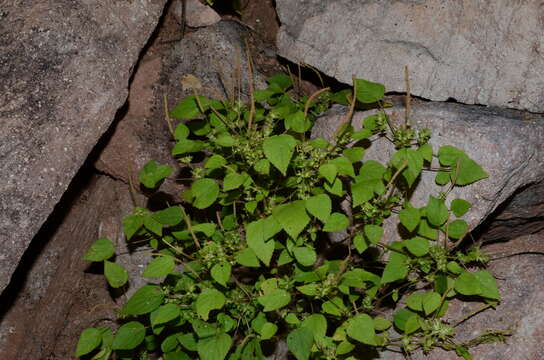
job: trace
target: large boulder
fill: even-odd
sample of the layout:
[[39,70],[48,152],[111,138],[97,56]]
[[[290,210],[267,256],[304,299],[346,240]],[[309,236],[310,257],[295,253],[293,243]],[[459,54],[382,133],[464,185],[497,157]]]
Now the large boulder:
[[544,23],[542,16],[544,5],[541,0],[498,1],[472,0],[449,1],[437,0],[404,0],[382,1],[340,0],[309,0],[303,1],[277,0],[277,11],[282,24],[278,38],[279,54],[293,61],[306,63],[343,82],[351,84],[352,75],[383,83],[392,91],[405,91],[404,67],[409,66],[412,83],[412,93],[431,100],[446,100],[451,97],[462,103],[492,105],[544,112],[544,89],[541,75],[544,71]]
[[117,111],[126,100],[130,76],[140,52],[157,24],[166,0],[120,1],[95,0],[84,2],[61,0],[57,1],[10,2],[3,5],[0,14],[2,21],[0,34],[0,174],[0,291],[5,288],[23,253],[52,210],[97,141],[112,122]]

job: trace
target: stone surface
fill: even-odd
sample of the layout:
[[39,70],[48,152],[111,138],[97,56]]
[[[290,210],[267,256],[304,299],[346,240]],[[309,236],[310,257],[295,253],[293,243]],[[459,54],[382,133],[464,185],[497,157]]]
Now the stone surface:
[[[500,205],[518,190],[540,182],[544,179],[544,170],[541,166],[544,160],[544,146],[541,141],[544,136],[544,118],[527,121],[523,114],[513,111],[505,111],[447,103],[425,103],[412,105],[411,120],[414,128],[430,128],[433,134],[430,142],[435,153],[441,145],[453,145],[464,151],[488,172],[488,178],[466,187],[456,187],[450,192],[449,200],[459,197],[465,199],[474,205],[464,218],[473,229],[480,224]],[[346,109],[342,107],[334,107],[329,116],[318,119],[311,135],[330,138],[342,121]],[[417,207],[425,206],[429,195],[437,195],[441,188],[434,183],[435,173],[424,172],[417,188],[412,197],[412,203]],[[371,147],[365,153],[365,160],[373,159],[383,163],[387,162],[396,149],[387,139],[381,138],[372,143]],[[538,194],[542,195],[541,189],[539,193],[525,193],[525,200],[517,200],[524,206],[528,206],[527,199],[534,199],[532,210],[538,214],[542,201]],[[385,236],[390,240],[397,239],[396,219],[392,216],[386,223]],[[394,107],[387,110],[393,123],[404,122],[404,108]],[[356,112],[353,119],[354,126],[359,128],[362,119],[371,113]]]
[[[244,41],[247,31],[243,26],[233,21],[222,21],[217,24],[188,34],[177,44],[164,61],[164,69],[161,76],[161,92],[168,95],[168,102],[170,110],[184,97],[194,94],[193,89],[182,86],[184,77],[191,74],[201,81],[201,88],[197,90],[200,94],[212,97],[245,98],[249,92],[248,83],[248,71]],[[264,77],[254,72],[254,83],[256,89],[265,87]]]
[[[100,236],[104,236],[105,223],[113,217],[118,222],[123,214],[119,212],[123,203],[131,203],[127,186],[106,176],[93,176],[92,170],[88,165],[85,170],[79,174],[75,183],[63,198],[62,205],[57,207],[52,215],[54,220],[47,221],[37,236],[38,242],[33,243],[14,275],[13,280],[0,298],[3,307],[0,319],[0,358],[25,360],[44,359],[72,359],[79,332],[86,327],[92,326],[99,319],[108,317],[112,318],[115,305],[106,288],[101,267],[90,267],[90,263],[81,259],[89,246]],[[72,337],[68,343],[67,353],[59,354],[54,351],[59,335],[68,329],[72,329]],[[70,311],[77,312],[71,322],[66,319]]]
[[6,286],[25,249],[56,204],[98,139],[111,123],[117,110],[126,100],[129,77],[141,50],[155,27],[166,0],[114,1],[95,0],[85,2],[63,1],[12,2],[2,7],[0,34],[0,143],[0,243],[0,290]]
[[[185,20],[187,26],[195,28],[209,26],[214,24],[220,21],[221,17],[210,7],[201,3],[199,0],[186,0],[186,9]],[[182,4],[182,0],[177,0],[174,6],[174,11],[178,19],[183,19]]]
[[309,64],[343,82],[351,84],[352,75],[383,83],[389,91],[405,91],[404,67],[409,66],[412,94],[432,100],[446,100],[451,97],[462,103],[493,105],[544,112],[544,89],[541,75],[544,71],[544,3],[540,0],[497,1],[475,0],[446,1],[440,0],[396,0],[390,1],[362,0],[276,0],[277,10],[282,26],[278,35],[279,54],[291,60]]

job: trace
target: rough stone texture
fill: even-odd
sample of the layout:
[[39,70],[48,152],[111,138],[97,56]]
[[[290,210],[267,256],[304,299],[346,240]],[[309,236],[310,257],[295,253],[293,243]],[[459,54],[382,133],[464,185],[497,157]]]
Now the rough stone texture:
[[495,1],[477,0],[446,1],[440,0],[395,0],[389,1],[363,0],[276,0],[277,10],[282,26],[278,35],[279,54],[293,61],[307,63],[349,85],[353,75],[382,83],[391,91],[405,91],[404,67],[409,66],[413,94],[433,100],[455,99],[463,103],[493,105],[544,112],[544,89],[541,75],[544,71],[544,3],[540,0],[499,0]]
[[[201,3],[199,0],[186,0],[186,13],[185,17],[186,25],[193,28],[209,26],[214,24],[220,21],[221,17],[210,7]],[[182,5],[182,0],[177,0],[174,6],[174,11],[177,18],[181,20],[183,18]]]
[[[162,92],[168,94],[169,109],[174,107],[176,103],[185,97],[194,94],[192,89],[184,88],[179,81],[186,75],[194,75],[202,82],[202,88],[197,91],[202,94],[212,97],[222,96],[235,97],[239,95],[244,99],[249,92],[248,87],[248,71],[244,41],[247,31],[244,27],[233,21],[222,21],[212,26],[200,29],[196,32],[187,34],[174,48],[164,62],[164,68],[161,78]],[[255,89],[265,87],[264,79],[257,72],[254,76]],[[242,86],[238,86],[240,77]]]
[[[449,200],[459,197],[465,199],[473,204],[472,208],[464,217],[473,230],[501,204],[517,191],[544,179],[544,170],[541,166],[544,160],[544,146],[542,142],[544,135],[544,118],[526,120],[523,114],[513,111],[503,111],[474,106],[466,106],[448,103],[424,103],[412,106],[411,119],[414,128],[431,128],[433,135],[430,142],[435,152],[443,145],[453,145],[464,151],[490,174],[488,178],[466,187],[456,187],[450,192]],[[320,117],[313,130],[313,136],[331,137],[342,121],[345,108],[334,107],[330,116]],[[424,172],[417,188],[412,197],[412,202],[417,208],[425,205],[430,194],[437,195],[440,189],[434,182],[435,173]],[[365,160],[372,159],[385,164],[395,151],[394,146],[387,140],[382,138],[375,141],[365,154]],[[539,197],[540,192],[528,192],[514,204],[518,207],[524,207],[532,214],[539,214],[543,200]],[[387,239],[394,240],[398,238],[396,218],[392,217],[386,222],[385,232]],[[391,122],[396,123],[404,122],[404,108],[394,107],[385,111],[391,114]],[[355,127],[360,127],[361,119],[370,113],[355,112],[353,122]],[[508,217],[508,213],[503,213],[503,218]]]
[[63,0],[54,2],[38,1],[9,2],[2,5],[0,35],[0,122],[0,214],[0,290],[5,288],[20,258],[31,240],[52,210],[96,142],[112,121],[117,110],[125,102],[130,74],[141,50],[157,23],[166,0],[112,1],[97,0],[82,2]]
[[[460,343],[474,338],[482,334],[487,330],[511,330],[512,336],[506,337],[506,343],[494,343],[478,345],[470,351],[474,359],[513,360],[511,359],[535,360],[544,358],[544,349],[541,345],[544,341],[544,284],[541,279],[544,275],[543,249],[544,245],[544,232],[512,239],[507,245],[498,243],[484,247],[485,251],[491,254],[493,259],[488,269],[497,278],[502,298],[499,306],[494,310],[487,310],[470,318],[456,327],[456,341]],[[455,323],[482,305],[480,303],[452,302],[447,313],[446,317],[451,323]],[[427,355],[418,353],[413,356],[413,360],[456,360],[461,359],[452,352],[448,352],[438,349]],[[383,352],[378,358],[384,360],[404,360],[401,355],[390,352]]]
[[[107,177],[94,177],[88,168],[79,174],[75,184],[63,199],[62,205],[56,208],[53,216],[55,220],[47,222],[38,234],[36,240],[25,255],[10,284],[0,299],[3,307],[0,319],[0,358],[25,360],[44,359],[68,359],[72,358],[77,338],[73,336],[99,319],[107,317],[113,318],[113,310],[115,305],[106,289],[101,267],[91,268],[89,262],[83,260],[82,256],[94,240],[103,235],[100,229],[104,227],[103,223],[110,218],[121,219],[120,209],[124,199],[130,199],[126,186]],[[72,328],[72,339],[67,353],[59,354],[53,351],[59,335],[68,328]],[[73,321],[66,320],[68,313],[77,309],[77,315]],[[80,186],[87,188],[78,194]]]

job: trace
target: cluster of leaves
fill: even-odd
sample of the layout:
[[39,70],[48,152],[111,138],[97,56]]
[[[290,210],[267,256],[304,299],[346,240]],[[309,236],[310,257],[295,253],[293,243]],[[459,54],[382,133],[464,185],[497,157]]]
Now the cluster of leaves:
[[[145,269],[141,277],[162,280],[159,284],[148,284],[136,291],[119,311],[122,324],[115,334],[108,327],[88,328],[81,335],[75,355],[104,360],[114,353],[120,358],[145,358],[147,353],[160,352],[165,360],[199,359],[210,360],[263,359],[273,345],[284,341],[295,359],[357,359],[367,346],[383,349],[395,347],[407,354],[417,349],[428,351],[439,346],[470,359],[466,346],[454,343],[454,326],[442,320],[452,298],[481,301],[493,307],[500,299],[495,279],[483,268],[488,258],[477,248],[459,251],[459,245],[470,229],[463,217],[472,205],[463,199],[446,200],[452,187],[468,185],[488,176],[483,169],[462,151],[449,145],[434,149],[428,142],[431,133],[426,129],[418,131],[406,124],[394,127],[383,110],[384,86],[356,78],[353,90],[337,92],[321,91],[314,96],[296,99],[289,93],[293,80],[284,74],[268,78],[269,87],[253,92],[249,105],[237,100],[215,100],[196,94],[183,99],[170,113],[170,117],[187,120],[179,123],[173,133],[176,143],[171,152],[189,173],[179,202],[154,213],[140,207],[122,221],[127,241],[146,239],[156,255]],[[307,138],[318,115],[335,102],[351,105],[351,111],[333,139]],[[103,238],[94,243],[85,258],[91,261],[103,261],[106,279],[112,287],[122,287],[127,281],[127,271],[109,259],[115,254],[112,242]],[[441,191],[428,197],[427,205],[416,209],[408,200],[424,170],[434,172]],[[377,137],[385,137],[395,143],[396,151],[387,164],[363,159],[366,150]],[[150,160],[140,172],[140,181],[146,188],[157,189],[173,169]],[[360,103],[377,107],[378,112],[363,119],[360,126],[352,126],[353,108]],[[384,221],[393,215],[401,221],[396,239],[384,238]],[[386,307],[397,309],[390,318],[382,316]],[[343,236],[342,242],[330,240],[332,233]]]

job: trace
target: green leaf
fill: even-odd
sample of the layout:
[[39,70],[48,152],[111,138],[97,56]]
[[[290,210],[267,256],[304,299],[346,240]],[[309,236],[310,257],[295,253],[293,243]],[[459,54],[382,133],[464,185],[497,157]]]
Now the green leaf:
[[162,236],[162,229],[163,227],[161,223],[160,223],[151,216],[153,215],[148,215],[144,217],[144,225],[146,229],[155,234],[159,236]]
[[409,232],[413,232],[416,228],[419,223],[421,218],[420,212],[417,208],[409,207],[411,208],[406,208],[400,211],[399,214],[399,218],[401,223]]
[[353,133],[352,133],[351,137],[355,140],[360,140],[369,138],[373,135],[372,131],[366,128],[363,128],[363,129],[356,131]]
[[164,165],[158,165],[154,160],[150,160],[152,161],[147,162],[139,173],[139,181],[146,187],[151,189],[155,188],[158,184],[172,173],[172,169],[168,166]]
[[215,140],[215,143],[220,146],[225,147],[231,147],[235,145],[237,141],[230,134],[226,133],[220,133]]
[[180,206],[173,206],[153,213],[152,217],[162,225],[167,226],[174,226],[180,223],[183,219],[183,212]]
[[334,195],[336,195],[340,197],[344,196],[342,181],[338,178],[336,178],[332,184],[327,183],[324,183],[323,188],[328,192]]
[[308,131],[312,126],[312,122],[308,118],[304,116],[304,112],[299,110],[299,111],[289,114],[285,118],[285,125],[286,129],[291,130],[298,133],[304,133]]
[[179,123],[176,127],[174,134],[174,135],[175,140],[180,140],[185,139],[189,136],[190,132],[189,128],[183,123]]
[[328,162],[331,163],[335,165],[337,170],[338,174],[349,176],[353,178],[355,177],[355,173],[354,171],[353,164],[345,157],[337,157]]
[[378,316],[373,319],[374,325],[375,330],[380,331],[384,331],[388,329],[392,326],[392,323],[384,317]]
[[381,226],[370,224],[364,226],[364,231],[365,235],[372,244],[376,244],[379,243],[384,233],[384,229]]
[[421,155],[425,161],[430,162],[432,161],[433,155],[433,150],[431,145],[429,144],[422,144],[417,150]]
[[336,316],[342,316],[347,310],[346,306],[345,306],[341,297],[335,297],[327,301],[322,304],[322,311],[329,314]]
[[198,152],[202,150],[206,147],[206,143],[202,141],[198,140],[182,139],[177,142],[172,149],[171,154],[175,156],[189,153],[193,153]]
[[98,329],[94,328],[88,328],[83,330],[79,338],[76,350],[75,356],[78,357],[85,355],[89,353],[95,349],[101,344],[102,340],[102,334]]
[[433,227],[428,223],[427,219],[421,219],[421,220],[418,226],[417,233],[419,235],[426,238],[433,240],[437,240],[438,236],[438,229],[437,229]]
[[197,349],[200,360],[224,360],[228,353],[232,345],[232,339],[227,333],[221,333],[214,336],[198,340]]
[[[406,255],[399,253],[395,251],[391,251],[388,263],[386,265],[383,272],[381,281],[383,284],[392,282],[403,279],[407,276],[408,272],[407,259]],[[401,243],[395,242],[389,246],[396,249],[402,249]]]
[[240,174],[233,172],[229,172],[225,177],[223,183],[223,191],[228,191],[236,189],[243,185],[248,178],[248,174],[244,173],[245,174]]
[[89,261],[102,261],[108,259],[114,255],[115,251],[115,247],[113,243],[108,239],[103,237],[94,242],[89,249],[85,255],[83,259]]
[[394,316],[394,323],[397,328],[407,334],[409,334],[413,332],[419,328],[418,315],[410,310],[405,308],[404,308],[397,312]]
[[348,326],[346,330],[348,336],[353,339],[365,344],[370,345],[376,345],[375,338],[374,340],[375,334],[374,323],[372,319],[369,315],[365,314],[358,314],[349,320]]
[[118,330],[116,334],[112,345],[112,349],[117,350],[131,350],[135,348],[141,344],[145,337],[145,333],[146,331],[144,325],[137,321],[131,321],[121,326]]
[[466,156],[461,156],[458,161],[456,168],[452,175],[455,179],[455,185],[463,186],[468,185],[485,178],[490,176],[474,161]]
[[266,79],[266,81],[270,84],[275,84],[277,85],[284,91],[293,86],[293,83],[291,77],[285,74],[281,73],[272,76]]
[[150,322],[153,328],[159,325],[164,324],[177,318],[180,316],[180,307],[176,304],[171,303],[167,304],[161,306],[153,312],[153,316],[150,317]]
[[351,185],[352,199],[352,206],[355,207],[367,202],[374,197],[374,192],[373,187],[369,181],[361,181]]
[[257,173],[264,175],[268,175],[270,170],[270,162],[266,159],[261,159],[254,164],[254,168]]
[[415,311],[423,311],[423,304],[424,294],[422,293],[412,293],[406,300],[406,305],[411,309]]
[[305,206],[307,211],[312,215],[319,219],[321,222],[325,223],[328,219],[331,213],[332,206],[332,202],[330,198],[327,194],[321,194],[309,198],[305,200]]
[[459,239],[461,238],[467,233],[469,226],[467,222],[461,219],[457,219],[448,224],[448,237],[452,238],[453,239]]
[[450,180],[450,172],[448,171],[438,171],[436,176],[435,179],[436,184],[442,186],[448,184]]
[[[202,113],[200,110],[197,102],[195,96],[188,96],[176,105],[174,109],[170,112],[170,116],[175,118],[182,119],[192,119],[200,116]],[[202,101],[204,97],[200,96],[198,99]]]
[[293,239],[296,239],[298,236],[311,220],[306,212],[304,200],[299,200],[275,207],[272,211],[272,216]]
[[240,264],[241,265],[249,267],[258,267],[260,266],[259,261],[254,251],[250,248],[248,248],[241,250],[236,256],[236,262]]
[[455,261],[451,261],[447,263],[447,270],[452,273],[458,275],[462,273],[463,272],[463,268],[456,262]]
[[304,266],[313,266],[317,258],[317,255],[314,249],[309,247],[296,247],[293,251],[294,256],[298,263],[299,263]]
[[231,267],[230,263],[226,262],[222,262],[217,264],[216,264],[212,267],[211,271],[211,275],[214,280],[218,283],[224,286],[226,286],[228,281],[229,281],[231,274]]
[[480,270],[473,273],[474,277],[478,280],[481,290],[480,296],[490,299],[495,300],[499,300],[500,296],[496,281],[494,277],[488,271],[484,270]]
[[442,301],[441,297],[438,293],[434,292],[429,292],[424,295],[422,301],[423,310],[427,316],[431,314],[437,309],[440,307]]
[[152,312],[160,306],[164,298],[164,294],[159,286],[153,285],[145,285],[135,292],[121,310],[122,315],[141,315]]
[[368,242],[362,235],[358,234],[353,238],[353,243],[357,251],[361,254],[369,247],[369,243]]
[[401,174],[405,179],[409,187],[411,187],[419,176],[423,168],[423,158],[421,154],[415,150],[411,149],[401,149],[394,154],[391,159],[391,163],[395,168],[400,169],[403,165],[407,163],[407,167],[403,170]]
[[459,345],[455,347],[456,356],[457,355],[462,357],[466,360],[473,360],[473,358],[470,353],[468,349],[466,347]]
[[354,87],[356,90],[355,96],[357,100],[363,103],[373,103],[378,101],[383,98],[385,93],[385,89],[384,85],[377,83],[361,79],[354,79]]
[[364,148],[360,147],[353,147],[343,150],[343,154],[347,159],[353,163],[355,163],[361,161],[364,155]]
[[275,248],[274,241],[266,241],[276,235],[281,229],[280,225],[273,216],[253,222],[246,225],[246,241],[248,245],[253,251],[256,256],[268,266],[272,257]]
[[337,166],[332,163],[327,163],[322,165],[321,165],[318,170],[319,174],[324,178],[330,183],[333,183],[336,178],[338,171]]
[[463,199],[458,198],[451,201],[451,210],[454,214],[455,216],[460,217],[467,213],[470,208],[471,208],[472,204],[469,202]]
[[416,237],[403,241],[403,243],[409,252],[414,255],[418,257],[424,256],[428,253],[430,248],[428,240],[424,238],[419,237]]
[[259,333],[262,340],[266,340],[272,338],[276,333],[278,329],[277,325],[274,324],[269,322],[266,322],[260,329]]
[[257,300],[264,308],[263,311],[267,312],[279,309],[289,304],[291,300],[291,296],[287,291],[280,289],[273,289],[266,294],[258,297]]
[[458,157],[462,157],[467,155],[462,151],[455,147],[453,146],[447,145],[439,148],[438,152],[438,156],[440,164],[444,166],[452,166],[456,164]]
[[209,316],[209,312],[213,310],[217,310],[222,308],[225,304],[226,300],[225,296],[220,291],[213,289],[208,288],[203,290],[201,294],[200,293],[196,300],[195,307],[197,313],[203,320],[207,321]]
[[288,167],[291,160],[292,155],[297,142],[292,136],[284,134],[266,138],[263,143],[263,147],[264,153],[267,159],[285,176]]
[[325,317],[321,314],[312,314],[302,321],[300,327],[304,327],[310,329],[312,332],[314,337],[314,341],[317,342],[326,336],[327,328],[327,321]]
[[316,283],[312,283],[307,285],[299,286],[298,285],[297,290],[303,294],[310,296],[315,296],[319,294],[320,292],[320,285]]
[[465,271],[456,279],[454,287],[456,292],[460,294],[469,296],[474,295],[479,295],[482,291],[480,283],[477,277],[473,274],[469,272]]
[[426,215],[427,219],[431,225],[437,226],[441,226],[443,224],[448,220],[449,216],[448,210],[443,200],[436,198],[430,195],[426,208]]
[[226,159],[222,156],[217,154],[214,154],[208,158],[205,162],[204,167],[207,169],[216,169],[220,168],[227,163]]
[[204,209],[208,207],[213,204],[216,200],[218,196],[220,191],[219,186],[213,179],[205,178],[197,180],[192,184],[191,189],[192,194],[195,198],[193,204],[196,208],[200,209]]
[[323,231],[328,232],[336,232],[344,230],[349,226],[349,218],[345,215],[337,212],[333,212],[330,216],[323,228]]
[[361,168],[357,177],[357,181],[382,180],[385,173],[386,169],[382,164],[373,160],[369,160],[364,162]]
[[308,360],[310,357],[311,349],[313,345],[314,341],[314,337],[312,331],[305,327],[299,327],[288,334],[287,338],[287,342],[288,348],[297,360]]
[[143,226],[144,220],[144,216],[140,215],[131,215],[123,218],[122,222],[123,224],[123,229],[127,240],[130,240],[135,233]]
[[175,266],[174,258],[172,256],[168,256],[159,256],[155,258],[149,263],[141,276],[145,278],[159,278],[167,275],[174,270]]
[[212,223],[202,223],[200,224],[196,224],[192,225],[192,230],[196,233],[202,233],[208,237],[212,237],[215,232],[216,226],[216,224]]
[[128,280],[128,273],[122,265],[118,264],[105,260],[104,263],[104,274],[110,286],[114,288],[118,288],[124,285]]

